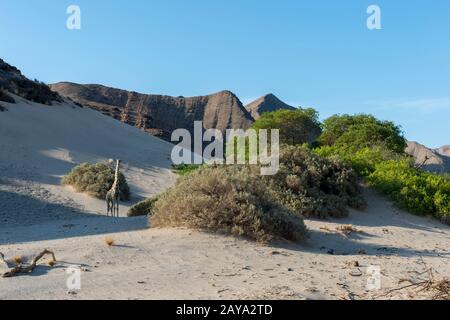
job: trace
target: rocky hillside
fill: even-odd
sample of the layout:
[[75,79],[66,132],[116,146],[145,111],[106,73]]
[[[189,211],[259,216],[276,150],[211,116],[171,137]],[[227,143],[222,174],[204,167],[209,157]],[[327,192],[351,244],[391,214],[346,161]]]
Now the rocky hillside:
[[62,100],[58,94],[54,92],[44,83],[30,80],[23,75],[20,70],[15,67],[10,65],[1,59],[0,60],[0,101],[11,103],[16,102],[12,95],[20,96],[28,100],[43,104],[51,105],[53,101],[61,102]]
[[99,111],[114,118],[166,139],[170,139],[172,131],[179,128],[184,128],[192,131],[194,121],[203,121],[204,129],[216,128],[222,131],[228,128],[247,128],[252,124],[253,119],[236,96],[232,92],[224,91],[206,96],[190,97],[174,97],[161,95],[143,94],[94,84],[84,85],[65,82],[50,85],[51,89],[57,92],[61,95],[69,98],[76,102]]
[[406,149],[406,153],[414,157],[416,165],[422,165],[422,168],[428,171],[442,173],[446,172],[450,173],[450,146],[444,146],[438,149],[430,149],[425,146],[415,142],[408,141],[408,145]]
[[251,114],[254,119],[258,119],[262,113],[266,112],[270,112],[282,109],[295,110],[295,108],[285,103],[272,94],[268,94],[252,102],[245,106],[246,110]]
[[446,145],[444,146],[440,147],[442,148],[437,149],[437,152],[441,155],[445,156],[450,157],[450,145]]

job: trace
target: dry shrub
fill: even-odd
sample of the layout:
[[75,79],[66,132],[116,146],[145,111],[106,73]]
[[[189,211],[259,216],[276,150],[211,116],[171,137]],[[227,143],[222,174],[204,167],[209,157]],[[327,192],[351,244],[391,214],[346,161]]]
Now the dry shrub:
[[24,261],[23,260],[22,256],[15,256],[14,255],[13,260],[16,264],[20,264]]
[[142,216],[152,214],[153,207],[155,203],[158,199],[158,197],[152,197],[154,198],[149,198],[139,202],[131,207],[127,213],[127,216],[130,217]]
[[[0,90],[0,101],[6,102],[9,103],[15,103],[14,97],[13,99],[8,93],[7,93],[2,90]],[[1,109],[1,105],[0,107]]]
[[[64,184],[73,186],[77,192],[85,192],[94,197],[101,199],[105,199],[107,193],[110,189],[114,181],[114,169],[105,163],[100,163],[94,164],[84,163],[75,167],[67,176],[63,177],[62,182]],[[121,172],[119,178],[120,197],[122,201],[128,201],[130,198],[130,190],[125,177]]]
[[154,204],[153,213],[150,218],[150,224],[154,227],[184,227],[247,237],[259,241],[265,242],[281,238],[294,241],[301,241],[306,237],[307,233],[303,220],[278,203],[272,198],[264,180],[256,174],[254,168],[238,166],[220,166],[218,167],[203,167],[180,179],[177,185],[161,196],[158,201]]
[[113,246],[114,244],[114,239],[110,238],[112,237],[108,237],[106,238],[105,239],[105,243],[109,246]]
[[280,155],[280,170],[275,176],[261,176],[259,166],[204,166],[179,179],[177,185],[166,192],[155,203],[151,200],[138,206],[146,213],[152,210],[149,220],[152,227],[185,227],[242,236],[261,241],[268,241],[275,238],[281,238],[297,241],[305,239],[306,231],[302,217],[339,217],[347,215],[347,207],[364,208],[366,204],[362,196],[357,176],[352,169],[335,159],[325,159],[312,153],[309,149],[298,146],[288,146],[282,148]]
[[307,148],[299,146],[285,146],[280,151],[280,169],[276,175],[272,177],[268,177],[274,197],[281,203],[298,214],[307,217],[342,217],[348,214],[347,206],[361,209],[365,208],[366,202],[362,196],[357,176],[353,170],[342,162],[336,159],[329,159],[323,158],[313,153]]

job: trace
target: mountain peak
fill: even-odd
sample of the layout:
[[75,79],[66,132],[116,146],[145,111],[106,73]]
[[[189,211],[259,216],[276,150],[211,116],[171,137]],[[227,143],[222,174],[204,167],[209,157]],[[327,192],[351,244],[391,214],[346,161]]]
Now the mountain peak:
[[270,112],[282,109],[289,110],[294,110],[297,109],[287,104],[282,101],[272,93],[269,93],[246,105],[245,107],[248,112],[252,115],[254,119],[258,119],[262,113],[266,112]]

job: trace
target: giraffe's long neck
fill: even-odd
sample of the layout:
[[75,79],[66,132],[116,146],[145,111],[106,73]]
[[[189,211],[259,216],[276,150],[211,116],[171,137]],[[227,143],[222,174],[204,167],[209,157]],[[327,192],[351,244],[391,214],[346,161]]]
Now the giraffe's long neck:
[[117,161],[116,165],[114,181],[112,188],[113,190],[117,190],[119,181],[119,161]]

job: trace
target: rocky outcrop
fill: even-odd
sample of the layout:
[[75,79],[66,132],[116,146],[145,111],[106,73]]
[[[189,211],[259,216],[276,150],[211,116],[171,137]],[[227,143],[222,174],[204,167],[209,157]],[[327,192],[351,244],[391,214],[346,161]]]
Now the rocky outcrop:
[[50,105],[54,101],[62,102],[62,99],[58,94],[54,92],[45,84],[36,80],[34,81],[30,80],[24,76],[22,74],[19,69],[6,63],[6,62],[0,59],[0,101],[11,103],[15,102],[14,98],[10,94],[22,97],[27,100],[33,101],[38,103]]
[[450,157],[450,145],[447,145],[443,146],[437,149],[437,152],[441,155],[445,156]]
[[229,128],[240,128],[247,129],[253,122],[251,115],[247,112],[238,98],[231,91],[224,91],[206,96],[190,97],[175,97],[160,95],[144,94],[93,84],[84,85],[66,82],[52,84],[50,88],[63,96],[67,97],[76,102],[97,110],[116,119],[142,129],[162,138],[169,139],[173,130],[180,128],[187,129],[192,132],[194,121],[203,121],[204,129],[216,128],[222,131]]
[[9,95],[8,93],[1,90],[0,91],[0,101],[6,102],[9,103],[15,103],[15,102],[14,98]]
[[272,94],[268,94],[252,102],[245,106],[246,110],[251,114],[254,119],[258,119],[262,113],[267,112],[271,112],[282,109],[294,110],[297,109],[285,103]]
[[441,173],[450,172],[450,156],[448,156],[450,150],[450,146],[445,146],[438,149],[431,149],[416,142],[407,141],[406,153],[412,156],[415,160],[416,165],[422,166],[422,169],[433,172]]

